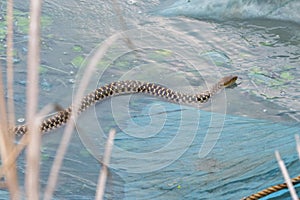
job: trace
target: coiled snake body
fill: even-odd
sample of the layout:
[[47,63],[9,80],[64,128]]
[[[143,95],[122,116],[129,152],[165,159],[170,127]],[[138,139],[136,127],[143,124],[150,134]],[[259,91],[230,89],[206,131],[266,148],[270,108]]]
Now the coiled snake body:
[[[211,87],[211,89],[202,93],[193,95],[185,94],[177,92],[163,86],[153,83],[149,83],[132,80],[114,82],[104,86],[98,88],[94,91],[84,97],[81,102],[79,106],[78,113],[82,112],[90,106],[95,104],[109,97],[118,95],[139,93],[143,93],[159,97],[171,102],[179,104],[184,104],[196,106],[203,103],[207,102],[214,94],[226,87],[233,85],[236,81],[238,77],[236,76],[228,76],[223,78],[217,83]],[[47,119],[44,120],[40,126],[40,132],[47,132],[54,129],[59,127],[66,123],[70,118],[72,111],[72,105],[66,109],[61,111]],[[19,136],[24,135],[27,131],[27,125],[22,125],[14,127],[14,133]]]

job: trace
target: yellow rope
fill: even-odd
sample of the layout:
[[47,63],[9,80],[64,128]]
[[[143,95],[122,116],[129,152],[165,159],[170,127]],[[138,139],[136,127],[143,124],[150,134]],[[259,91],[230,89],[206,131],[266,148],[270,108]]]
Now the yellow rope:
[[[271,194],[283,189],[285,189],[287,188],[287,184],[286,183],[282,183],[282,184],[275,185],[260,191],[256,193],[242,199],[243,200],[256,200]],[[300,175],[292,179],[291,180],[294,185],[300,182]]]

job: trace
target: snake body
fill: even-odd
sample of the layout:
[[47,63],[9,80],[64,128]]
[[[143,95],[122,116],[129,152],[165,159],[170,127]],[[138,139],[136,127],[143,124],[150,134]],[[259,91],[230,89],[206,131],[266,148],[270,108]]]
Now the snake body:
[[[236,76],[226,76],[217,83],[210,88],[210,90],[197,94],[192,95],[188,94],[181,93],[170,89],[158,84],[138,81],[134,80],[130,80],[113,82],[104,86],[98,88],[84,97],[79,105],[78,114],[82,112],[92,105],[96,104],[98,102],[102,101],[107,98],[114,96],[127,94],[142,93],[147,94],[153,96],[159,97],[168,101],[179,104],[185,104],[195,106],[202,104],[206,102],[215,94],[224,88],[233,85],[236,81],[238,77]],[[59,127],[63,125],[68,122],[72,113],[72,105],[67,108],[44,120],[40,126],[40,131],[44,133]],[[25,125],[19,125],[14,128],[14,133],[19,136],[26,134],[28,130],[26,123]]]

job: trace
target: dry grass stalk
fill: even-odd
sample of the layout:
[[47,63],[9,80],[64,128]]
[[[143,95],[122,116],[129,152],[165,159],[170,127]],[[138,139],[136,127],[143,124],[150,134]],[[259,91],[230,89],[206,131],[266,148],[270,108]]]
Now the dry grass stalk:
[[[35,116],[34,121],[31,127],[32,132],[31,134],[24,135],[22,139],[25,138],[25,144],[29,143],[28,144],[27,155],[27,163],[26,176],[27,180],[26,181],[26,190],[28,198],[29,199],[39,199],[39,183],[40,177],[39,179],[40,165],[40,156],[41,136],[40,130],[39,128],[45,115],[49,114],[53,109],[53,105],[48,105],[45,107]],[[32,137],[33,133],[37,133],[37,136]],[[33,191],[29,186],[35,187]],[[33,148],[30,148],[32,144]],[[34,138],[33,142],[31,139]],[[26,146],[27,145],[22,145],[22,146]]]
[[300,139],[299,135],[295,135],[296,144],[296,148],[298,153],[299,161],[300,159]]
[[296,192],[294,187],[287,170],[285,165],[283,161],[280,156],[279,152],[277,151],[275,151],[275,155],[280,168],[286,183],[290,192],[291,196],[293,200],[297,200],[299,199]]
[[[13,84],[13,0],[8,0],[7,17],[8,26],[7,63],[8,67],[7,72],[7,79],[8,95],[9,101],[7,107],[5,101],[2,74],[0,71],[0,143],[1,159],[2,165],[0,169],[0,174],[5,176],[7,182],[1,184],[7,186],[11,195],[11,199],[19,199],[21,195],[19,188],[16,166],[15,161],[22,150],[28,145],[26,162],[27,164],[25,181],[26,189],[26,197],[29,199],[39,199],[39,195],[40,145],[41,135],[38,128],[42,119],[41,116],[50,111],[50,107],[45,108],[37,115],[38,95],[38,80],[39,78],[38,69],[40,62],[39,51],[40,53],[40,26],[41,0],[31,0],[29,38],[27,90],[27,107],[26,116],[28,123],[29,134],[24,135],[20,140],[18,145],[14,145],[14,134],[9,134],[8,130],[11,130],[14,123]],[[85,73],[85,77],[82,80],[73,103],[73,115],[71,118],[75,120],[77,117],[77,109],[89,81],[95,70],[99,60],[101,60],[108,48],[118,39],[122,37],[121,33],[113,36],[104,42],[100,49],[99,47],[90,61]],[[58,174],[74,128],[74,121],[70,120],[66,127],[65,131],[52,167],[45,194],[45,199],[51,199],[56,185]],[[105,181],[101,180],[105,176],[101,176],[100,186],[97,188],[101,196],[101,189],[104,193]],[[109,158],[105,158],[104,161],[106,168],[109,162]],[[105,150],[109,152],[112,150]]]
[[[8,99],[8,109],[6,109],[6,101],[5,103],[3,84],[2,73],[1,76],[1,97],[0,101],[1,107],[1,128],[0,132],[1,136],[0,137],[1,153],[2,165],[5,165],[9,158],[10,152],[14,150],[14,135],[9,133],[9,127],[14,123],[14,119],[13,92],[13,0],[8,0],[7,3],[7,63],[7,77]],[[20,196],[18,180],[16,167],[15,162],[12,166],[5,171],[6,184],[11,195],[11,199],[18,199]],[[9,116],[6,115],[7,111],[9,114]]]
[[8,111],[7,109],[8,115],[8,122],[10,127],[14,126],[15,121],[14,114],[14,103],[13,92],[14,94],[13,85],[14,79],[13,60],[13,0],[8,0],[7,3],[7,53],[6,51],[7,57],[6,59],[7,63],[7,89],[8,103],[7,101],[8,107]]
[[[8,129],[7,119],[7,115],[5,99],[5,95],[4,91],[3,82],[2,70],[0,72],[0,124],[1,128],[0,131],[7,131]],[[6,141],[0,140],[0,144],[1,146],[5,146],[5,145],[1,143],[3,143]],[[0,64],[0,68],[2,69],[1,63]],[[4,133],[0,135],[2,136]]]
[[123,34],[124,40],[128,47],[133,50],[135,49],[135,45],[134,44],[130,38],[127,34],[126,32],[127,28],[127,26],[125,20],[122,15],[122,12],[117,0],[114,0],[112,1],[113,5],[112,3],[115,12],[119,19],[121,29],[123,32]]
[[113,145],[116,132],[114,129],[111,129],[109,133],[109,136],[107,140],[105,149],[104,156],[102,164],[102,168],[99,174],[100,174],[98,181],[98,183],[96,195],[96,200],[102,200],[104,195],[105,187],[106,182],[108,173],[108,168],[110,161],[111,153]]
[[41,135],[39,129],[39,120],[36,120],[37,107],[38,103],[39,81],[39,77],[40,53],[40,24],[41,4],[41,0],[30,0],[30,23],[29,32],[28,55],[28,63],[27,70],[28,68],[27,81],[27,87],[26,91],[27,95],[27,100],[26,117],[28,121],[28,130],[29,142],[27,150],[27,156],[26,160],[27,164],[25,181],[26,187],[26,195],[28,199],[37,200],[39,199],[39,183],[40,161],[40,145]]
[[[0,177],[6,176],[5,175],[10,168],[12,168],[15,163],[16,160],[19,155],[27,145],[28,143],[28,136],[26,135],[24,136],[23,136],[19,142],[19,144],[13,148],[13,150],[7,154],[7,159],[3,160],[3,159],[1,160],[5,161],[0,168]],[[2,129],[1,127],[1,129],[0,132]],[[2,143],[2,140],[1,141]]]
[[[2,166],[5,166],[10,158],[10,153],[13,149],[14,151],[14,146],[12,142],[11,137],[9,137],[7,125],[6,114],[6,109],[4,97],[4,93],[2,81],[2,72],[0,72],[0,94],[0,98],[1,116],[0,121],[1,119],[0,128],[0,146],[1,156]],[[5,183],[1,184],[6,186],[10,192],[12,196],[11,195],[11,199],[18,199],[19,195],[19,191],[17,174],[15,162],[13,162],[7,170],[6,169],[1,177],[4,176],[5,178]]]
[[49,177],[44,196],[44,200],[51,200],[57,182],[59,170],[62,165],[62,162],[72,135],[77,117],[78,106],[82,98],[83,98],[84,92],[87,87],[90,80],[93,75],[99,60],[101,60],[108,49],[114,42],[122,36],[122,34],[116,34],[103,42],[102,46],[97,49],[93,57],[90,59],[88,64],[84,73],[84,77],[81,81],[75,96],[72,106],[72,115],[68,123],[67,123],[59,146],[50,172]]

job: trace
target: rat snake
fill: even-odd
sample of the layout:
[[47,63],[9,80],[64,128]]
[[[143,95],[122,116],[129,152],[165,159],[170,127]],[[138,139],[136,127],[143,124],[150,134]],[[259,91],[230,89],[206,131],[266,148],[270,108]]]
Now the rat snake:
[[[196,106],[203,103],[207,102],[214,94],[226,87],[233,85],[236,81],[238,77],[236,76],[226,76],[217,83],[210,88],[210,90],[198,94],[192,95],[177,92],[165,87],[158,84],[152,83],[143,82],[134,80],[130,80],[113,82],[104,86],[98,88],[84,97],[79,105],[78,114],[85,110],[90,106],[95,104],[109,97],[126,94],[142,93],[147,94],[154,96],[159,97],[168,101],[179,104],[184,104]],[[67,108],[44,120],[40,126],[40,131],[44,133],[59,127],[65,124],[70,118],[72,111],[72,105]],[[14,127],[13,131],[17,136],[21,136],[28,132],[27,124]]]

